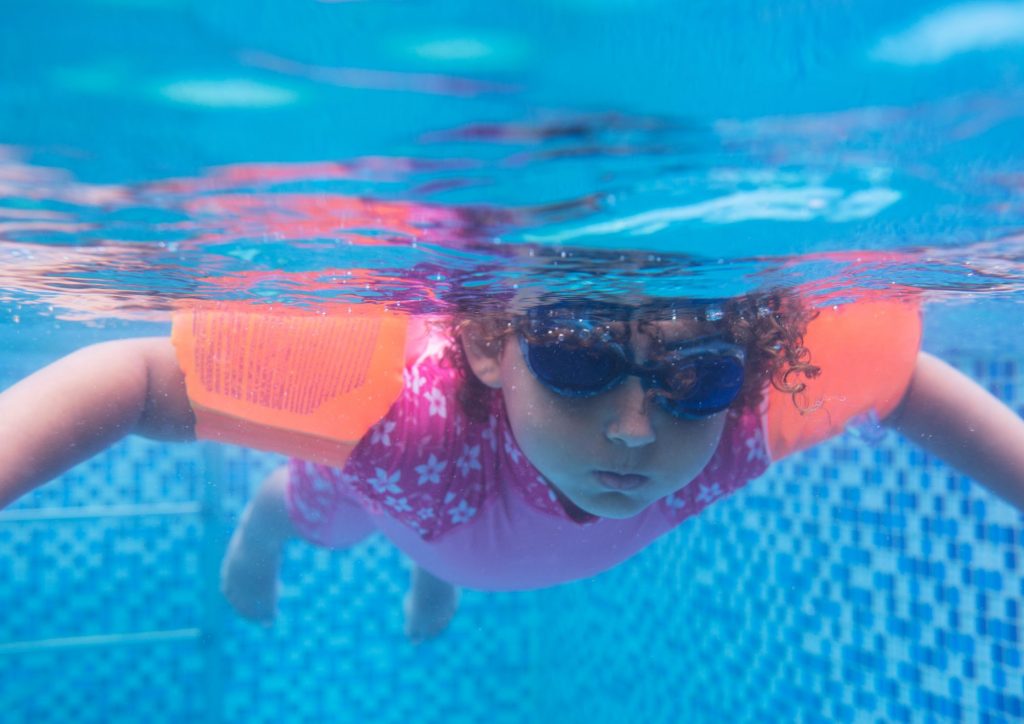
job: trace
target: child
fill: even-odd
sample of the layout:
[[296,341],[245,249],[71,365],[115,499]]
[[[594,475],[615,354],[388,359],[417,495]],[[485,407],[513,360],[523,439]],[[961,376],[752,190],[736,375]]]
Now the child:
[[214,438],[297,456],[264,483],[244,513],[224,559],[221,587],[241,615],[266,622],[274,616],[277,574],[283,543],[295,534],[318,544],[345,548],[378,529],[416,562],[406,606],[406,634],[418,641],[444,629],[457,606],[456,584],[497,591],[534,588],[590,576],[622,562],[690,516],[764,472],[770,462],[836,434],[849,422],[882,420],[1019,506],[1024,508],[1024,421],[969,379],[919,350],[919,313],[914,301],[869,298],[812,314],[795,295],[771,291],[718,302],[639,299],[626,305],[599,302],[513,303],[503,311],[415,319],[370,305],[309,313],[287,310],[257,312],[222,304],[178,313],[171,339],[120,340],[83,349],[36,373],[0,395],[0,506],[132,432],[160,439]]

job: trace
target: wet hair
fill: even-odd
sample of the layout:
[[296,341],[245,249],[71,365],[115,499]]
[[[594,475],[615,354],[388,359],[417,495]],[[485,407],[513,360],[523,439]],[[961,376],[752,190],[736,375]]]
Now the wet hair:
[[[716,327],[726,339],[745,348],[745,383],[739,395],[732,405],[733,409],[756,408],[761,404],[769,385],[790,396],[795,406],[803,413],[816,409],[817,404],[808,405],[803,394],[807,386],[803,380],[816,377],[821,370],[811,363],[810,353],[802,341],[808,324],[816,314],[794,292],[771,291],[744,295],[715,303],[717,320]],[[492,397],[497,392],[479,381],[471,370],[463,346],[460,342],[450,347],[449,362],[460,371],[462,380],[458,394],[459,403],[468,418],[481,421],[486,418]],[[473,323],[485,344],[502,344],[517,332],[516,315],[499,311],[457,312],[451,319],[451,335],[458,341],[468,325]],[[657,316],[653,314],[645,324],[656,333]],[[696,305],[692,299],[680,301],[691,310]],[[658,306],[671,307],[670,302]]]

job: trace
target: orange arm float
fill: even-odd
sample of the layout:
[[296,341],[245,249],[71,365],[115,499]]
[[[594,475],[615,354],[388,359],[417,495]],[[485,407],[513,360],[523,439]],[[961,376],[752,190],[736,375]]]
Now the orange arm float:
[[810,363],[822,369],[818,377],[804,380],[807,389],[801,395],[802,404],[810,406],[820,403],[820,408],[804,413],[800,412],[789,393],[769,387],[766,425],[770,455],[774,461],[839,434],[853,418],[873,410],[880,421],[888,416],[901,401],[915,369],[922,333],[919,301],[915,299],[867,299],[824,309],[808,326],[803,342],[810,352]]
[[184,310],[173,315],[172,337],[196,419],[196,437],[295,456],[318,463],[341,466],[370,427],[380,420],[401,393],[408,317],[371,304],[331,308],[325,314],[295,309],[258,308],[246,303],[221,303]]

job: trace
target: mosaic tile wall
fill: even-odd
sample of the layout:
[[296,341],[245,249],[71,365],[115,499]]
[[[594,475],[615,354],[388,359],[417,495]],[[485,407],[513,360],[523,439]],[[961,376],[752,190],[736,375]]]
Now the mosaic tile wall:
[[[437,641],[414,648],[401,637],[401,602],[409,567],[385,541],[375,536],[347,553],[291,545],[284,565],[280,619],[273,628],[256,627],[232,616],[216,591],[216,574],[226,537],[251,487],[279,461],[274,457],[213,446],[165,446],[129,440],[20,502],[0,523],[0,707],[5,722],[199,721],[510,722],[559,720],[562,724],[637,721],[1009,721],[1024,717],[1020,610],[1024,597],[1020,557],[1024,521],[1012,508],[891,435],[875,445],[849,435],[791,459],[619,568],[589,581],[526,594],[466,593],[450,632]],[[1024,371],[1009,363],[963,364],[1004,398],[1021,403]],[[106,505],[104,516],[28,521],[33,511],[79,510]],[[138,505],[173,507],[138,516]]]

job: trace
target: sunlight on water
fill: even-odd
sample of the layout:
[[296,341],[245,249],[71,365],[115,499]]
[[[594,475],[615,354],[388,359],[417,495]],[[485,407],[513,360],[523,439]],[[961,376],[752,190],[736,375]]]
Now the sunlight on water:
[[160,88],[160,93],[170,100],[181,103],[208,107],[245,108],[265,108],[292,104],[298,99],[297,94],[285,88],[244,79],[205,80],[182,80],[169,83]]
[[[1011,170],[976,169],[954,178],[926,172],[904,146],[905,168],[885,148],[906,136],[919,111],[891,110],[722,122],[701,128],[660,119],[617,115],[561,115],[548,121],[466,125],[429,132],[422,157],[379,156],[296,163],[247,163],[210,167],[199,175],[120,184],[79,182],[71,171],[34,162],[31,150],[8,147],[0,160],[4,197],[0,218],[6,299],[47,304],[78,315],[115,316],[122,301],[129,317],[147,308],[156,313],[185,298],[244,298],[302,304],[333,299],[376,299],[411,303],[444,300],[438,290],[460,278],[477,284],[481,297],[512,284],[546,287],[551,294],[633,294],[726,296],[770,284],[813,287],[823,294],[857,286],[1009,294],[1020,290],[1022,243],[1012,223],[1022,212],[1013,195],[1020,183]],[[945,101],[927,116],[935,131],[956,132],[964,144],[980,131],[960,131],[963,123],[980,121],[975,109],[993,109],[991,125],[1010,123],[1018,111],[1009,99]],[[568,197],[545,181],[515,204],[477,201],[516,179],[566,174],[587,193]],[[232,92],[216,103],[236,103]],[[817,145],[814,157],[803,147]]]

